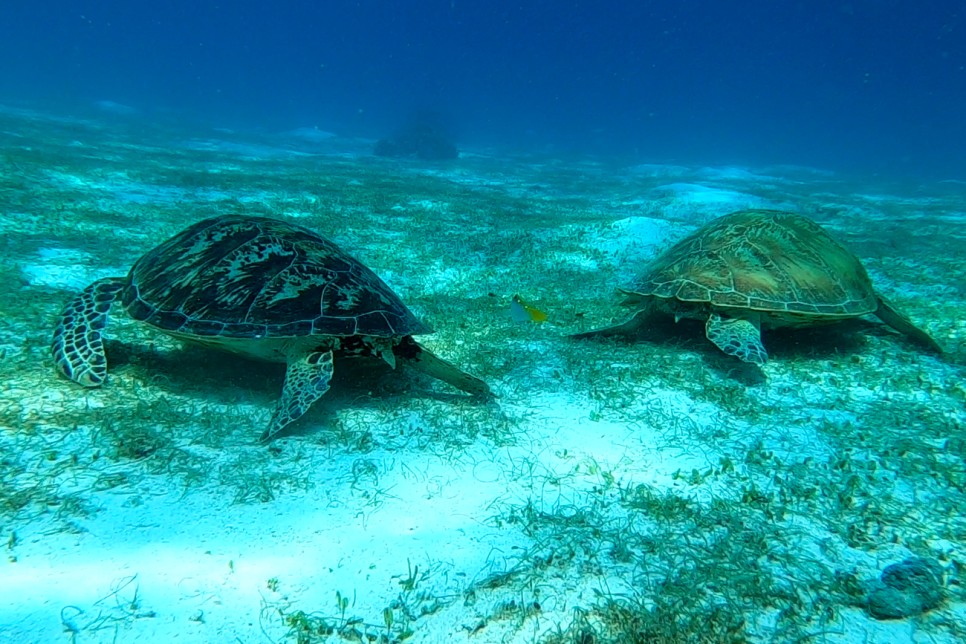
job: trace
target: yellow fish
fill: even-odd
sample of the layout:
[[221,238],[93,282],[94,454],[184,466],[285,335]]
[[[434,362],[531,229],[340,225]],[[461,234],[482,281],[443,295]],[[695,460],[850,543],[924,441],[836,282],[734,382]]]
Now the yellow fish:
[[513,321],[520,323],[524,322],[541,323],[547,321],[548,315],[544,312],[527,304],[521,299],[519,295],[515,294],[511,299],[510,306],[510,315]]

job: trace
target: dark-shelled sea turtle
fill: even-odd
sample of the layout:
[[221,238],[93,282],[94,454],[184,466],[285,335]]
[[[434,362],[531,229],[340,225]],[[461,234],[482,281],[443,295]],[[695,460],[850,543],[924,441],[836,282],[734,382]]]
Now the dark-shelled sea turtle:
[[417,343],[412,336],[430,331],[371,270],[327,239],[303,227],[268,218],[229,215],[198,222],[146,253],[125,276],[99,279],[67,303],[54,333],[52,351],[57,367],[66,377],[88,388],[102,385],[108,372],[102,336],[111,306],[118,299],[130,316],[177,338],[258,359],[288,364],[281,398],[261,439],[268,440],[301,415],[328,390],[336,355],[363,355],[381,358],[394,367],[397,359],[475,396],[490,397],[488,385],[436,356]]
[[706,335],[719,349],[744,361],[762,365],[768,358],[760,336],[760,329],[815,326],[870,314],[928,349],[941,353],[941,347],[875,290],[865,269],[855,256],[814,221],[794,213],[768,210],[745,210],[723,216],[698,229],[655,259],[631,288],[622,291],[628,297],[626,304],[640,308],[633,318],[620,325],[578,334],[571,337],[634,335],[645,322],[648,315],[654,312],[706,321]]

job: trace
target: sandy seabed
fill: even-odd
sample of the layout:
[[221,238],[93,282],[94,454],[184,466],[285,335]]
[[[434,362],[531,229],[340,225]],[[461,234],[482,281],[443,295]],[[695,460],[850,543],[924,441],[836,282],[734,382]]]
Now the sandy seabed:
[[[859,180],[803,167],[734,168],[622,163],[467,149],[457,162],[435,165],[373,158],[371,142],[285,133],[271,135],[183,129],[130,119],[70,118],[10,107],[0,109],[0,224],[4,240],[0,310],[0,529],[7,548],[0,569],[0,640],[14,642],[957,642],[966,637],[962,568],[966,563],[966,389],[963,366],[966,338],[966,185],[953,181],[918,184]],[[283,217],[329,235],[383,277],[436,332],[419,339],[440,355],[486,380],[499,398],[484,404],[409,371],[364,362],[338,363],[334,387],[287,435],[268,446],[258,445],[284,371],[175,342],[130,321],[116,305],[109,330],[110,377],[102,389],[84,390],[56,375],[48,352],[50,334],[63,301],[95,278],[124,274],[142,252],[195,220],[229,211]],[[772,359],[761,370],[740,365],[705,341],[701,324],[665,324],[640,342],[572,341],[565,334],[625,320],[617,293],[658,251],[716,216],[744,208],[790,209],[813,217],[856,252],[880,288],[947,349],[942,357],[925,353],[876,321],[764,335]],[[913,557],[933,560],[941,571],[941,605],[906,619],[876,620],[867,602],[884,567]],[[549,316],[543,325],[513,322],[509,302],[514,293]]]

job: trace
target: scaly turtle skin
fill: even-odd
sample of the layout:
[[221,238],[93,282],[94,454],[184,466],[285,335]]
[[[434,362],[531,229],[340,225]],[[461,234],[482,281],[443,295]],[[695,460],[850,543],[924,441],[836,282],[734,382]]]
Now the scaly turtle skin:
[[336,355],[363,355],[381,358],[394,367],[397,359],[475,396],[490,397],[486,383],[439,358],[417,343],[411,336],[430,331],[373,272],[329,240],[305,228],[274,219],[242,216],[222,216],[198,222],[145,254],[125,277],[112,277],[96,281],[66,304],[53,336],[52,351],[58,369],[71,380],[86,387],[99,387],[108,375],[102,335],[113,303],[118,299],[130,316],[177,338],[261,360],[288,364],[282,395],[262,440],[268,440],[301,415],[328,390]]
[[760,336],[760,329],[815,326],[870,314],[929,349],[941,353],[941,347],[875,290],[867,273],[857,258],[814,221],[794,213],[766,210],[745,210],[723,216],[692,233],[655,259],[631,289],[622,291],[629,297],[626,303],[640,308],[632,319],[620,325],[579,334],[571,337],[631,335],[640,329],[648,314],[659,313],[706,321],[706,337],[726,353],[761,366],[768,358]]

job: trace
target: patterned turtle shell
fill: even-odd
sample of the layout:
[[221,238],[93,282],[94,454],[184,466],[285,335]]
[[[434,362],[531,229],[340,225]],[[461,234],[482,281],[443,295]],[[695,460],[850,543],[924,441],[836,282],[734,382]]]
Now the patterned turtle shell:
[[719,218],[680,241],[656,259],[628,292],[638,296],[674,299],[683,302],[709,304],[716,307],[754,310],[772,313],[826,317],[852,317],[875,312],[879,306],[870,278],[857,258],[816,223],[796,213],[765,210],[745,210]]
[[305,228],[269,218],[230,215],[207,219],[195,224],[146,253],[131,269],[120,297],[130,316],[167,331],[189,336],[260,339],[323,335],[342,336],[398,337],[431,332],[371,270],[329,240]]

